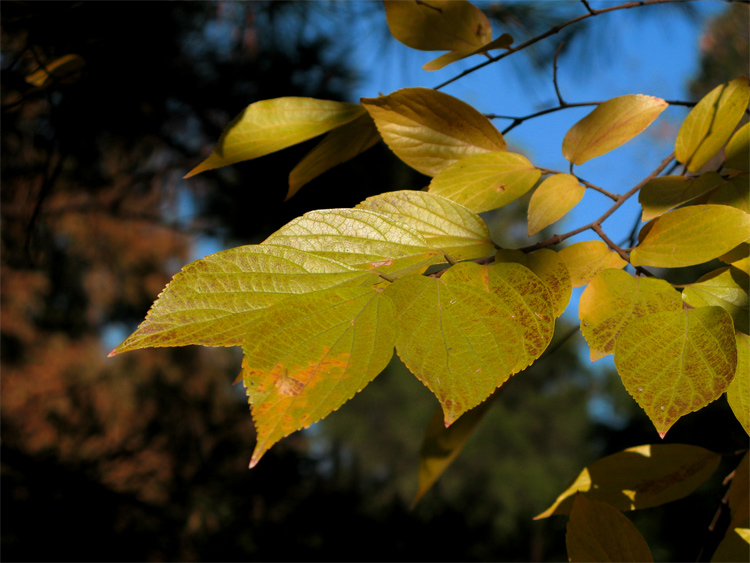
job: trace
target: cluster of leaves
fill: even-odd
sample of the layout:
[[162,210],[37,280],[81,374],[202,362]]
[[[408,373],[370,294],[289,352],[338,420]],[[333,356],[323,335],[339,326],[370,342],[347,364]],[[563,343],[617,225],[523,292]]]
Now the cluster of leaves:
[[[692,108],[676,137],[675,150],[654,171],[626,193],[614,194],[577,178],[574,167],[611,151],[643,132],[670,104],[659,98],[634,93],[603,102],[570,129],[563,139],[562,154],[570,163],[569,174],[534,165],[525,156],[508,151],[504,135],[473,107],[436,89],[407,88],[356,104],[288,97],[252,103],[226,127],[214,151],[188,175],[259,157],[325,134],[323,140],[290,172],[288,198],[312,179],[383,140],[402,161],[433,179],[425,190],[389,192],[366,199],[354,208],[312,211],[288,223],[261,243],[220,252],[187,265],[164,290],[139,328],[111,354],[148,347],[196,345],[244,347],[241,379],[245,385],[259,437],[250,467],[278,440],[327,416],[360,391],[387,366],[395,350],[406,366],[439,399],[443,426],[431,424],[427,437],[422,462],[420,495],[426,491],[464,444],[498,387],[544,354],[575,287],[585,286],[579,305],[580,328],[595,361],[612,353],[624,386],[649,417],[662,438],[677,420],[726,394],[736,418],[750,434],[750,350],[748,298],[750,219],[748,203],[750,124],[737,128],[750,102],[748,78],[739,78],[717,87]],[[585,470],[542,517],[570,512],[568,543],[571,559],[608,556],[625,560],[651,560],[648,548],[621,511],[654,506],[689,494],[715,471],[720,455],[689,445],[662,445],[633,448],[601,460]],[[494,40],[488,19],[467,1],[385,2],[389,27],[396,38],[415,49],[450,51],[424,66],[427,71],[513,43],[507,33]],[[522,249],[498,249],[479,213],[505,206],[534,189],[528,208],[529,236],[561,219],[579,203],[588,188],[602,192],[614,201],[608,212],[589,224]],[[638,192],[644,224],[634,248],[621,249],[603,232],[602,223]],[[726,542],[747,537],[747,454],[738,468],[729,494],[733,520]],[[726,265],[679,289],[644,268],[674,268],[705,263],[718,258]],[[603,240],[579,242],[556,251],[548,248],[590,228]],[[674,160],[683,165],[682,175],[661,175]],[[622,271],[630,263],[637,275]]]

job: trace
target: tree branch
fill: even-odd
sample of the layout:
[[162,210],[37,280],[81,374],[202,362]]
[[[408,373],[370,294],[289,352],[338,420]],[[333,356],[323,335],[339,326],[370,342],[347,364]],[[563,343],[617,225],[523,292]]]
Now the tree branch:
[[[579,177],[575,176],[576,179],[582,184],[588,188],[592,189],[599,192],[608,197],[614,201],[617,201],[620,195],[612,193],[605,189],[586,181]],[[541,170],[543,174],[568,174],[566,173],[555,170],[542,167],[535,167],[540,170]]]

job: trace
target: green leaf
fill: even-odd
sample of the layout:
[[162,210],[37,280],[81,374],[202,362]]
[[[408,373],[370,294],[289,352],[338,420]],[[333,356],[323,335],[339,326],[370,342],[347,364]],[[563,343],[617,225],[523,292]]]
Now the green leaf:
[[429,176],[433,176],[455,162],[468,156],[489,152],[506,150],[506,144],[503,137],[487,118],[465,102],[441,92],[426,88],[405,88],[391,94],[374,98],[363,98],[361,102],[373,118],[382,137],[394,153],[408,165]]
[[504,152],[493,152],[471,156],[455,162],[435,176],[429,186],[429,192],[446,197],[461,204],[478,213],[504,206],[520,197],[533,187],[541,175],[541,171],[533,166],[525,157],[519,154]]
[[750,245],[747,243],[742,243],[725,254],[718,257],[723,262],[731,265],[749,275],[750,275]]
[[498,297],[478,288],[460,283],[448,283],[443,279],[421,276],[405,276],[386,287],[385,294],[393,300],[396,307],[399,333],[396,343],[396,351],[408,369],[434,393],[443,408],[445,427],[449,426],[463,414],[481,403],[514,373],[525,367],[525,353],[522,330],[507,311]]
[[412,502],[413,508],[418,502],[457,457],[475,431],[494,402],[487,400],[464,414],[450,426],[445,428],[442,409],[437,409],[428,424],[420,452],[419,459],[418,491]]
[[555,174],[544,180],[533,193],[528,207],[528,233],[530,237],[561,218],[580,202],[585,192],[585,187],[578,182],[577,178],[569,174]]
[[644,185],[639,194],[639,202],[643,209],[642,218],[643,222],[653,219],[680,205],[711,191],[725,183],[724,179],[716,172],[711,171],[705,173],[698,177],[687,177],[676,175],[671,175],[654,178]]
[[333,167],[354,157],[370,148],[380,140],[380,136],[372,119],[367,112],[351,121],[334,129],[325,136],[322,141],[303,158],[289,174],[289,187],[286,200],[290,199],[302,186]]
[[579,304],[579,318],[581,322],[581,331],[590,347],[590,357],[592,362],[614,353],[615,344],[619,335],[634,319],[658,312],[679,311],[683,308],[680,293],[667,282],[658,278],[634,277],[622,270],[608,269],[601,272],[591,280],[581,296]]
[[707,203],[711,204],[731,206],[741,210],[746,213],[750,213],[750,174],[746,173],[740,173],[722,184],[709,198]]
[[223,346],[241,345],[246,337],[248,324],[254,320],[258,312],[294,294],[306,293],[339,286],[358,285],[368,286],[378,282],[377,274],[353,269],[343,264],[295,249],[269,245],[265,246],[243,246],[210,255],[185,266],[166,287],[152,307],[144,321],[132,335],[109,355],[149,347],[182,346],[186,345]]
[[397,276],[423,269],[444,259],[442,253],[428,245],[423,236],[410,227],[384,214],[362,209],[332,209],[311,211],[289,223],[273,234],[262,243],[291,247],[335,260],[356,268],[368,269],[391,276]]
[[697,172],[719,151],[730,138],[740,120],[750,101],[750,88],[747,78],[739,78],[717,87],[706,95],[691,111],[684,121],[678,133],[675,145],[675,155],[677,160],[686,165],[689,171]]
[[657,313],[635,319],[621,333],[615,346],[615,365],[627,390],[650,418],[662,438],[676,421],[684,415],[699,410],[722,395],[726,390],[735,374],[737,362],[737,350],[731,316],[721,307],[705,307],[674,312]]
[[642,241],[631,253],[631,265],[636,266],[679,267],[699,264],[718,257],[750,238],[750,215],[732,207],[720,205],[696,205],[674,210],[660,217]]
[[231,121],[223,131],[216,146],[209,157],[188,173],[186,179],[201,172],[260,157],[294,145],[318,136],[355,119],[364,113],[363,108],[357,104],[298,97],[283,97],[275,99],[259,101],[250,105]]
[[683,300],[694,308],[710,306],[719,306],[726,310],[732,317],[735,329],[746,334],[750,333],[750,301],[748,297],[750,290],[750,277],[740,270],[732,267],[724,267],[702,276],[697,282],[686,287],[683,293]]
[[708,479],[716,470],[721,460],[721,455],[697,446],[681,444],[657,444],[634,447],[602,458],[583,470],[549,508],[533,519],[539,519],[569,513],[576,493],[583,492],[590,499],[606,502],[623,511],[649,508],[686,497]]
[[510,34],[505,33],[496,39],[478,48],[471,50],[457,50],[446,53],[422,66],[423,70],[430,71],[439,70],[450,64],[474,55],[486,53],[491,50],[500,49],[507,49],[513,44],[513,38]]
[[591,159],[605,154],[627,142],[647,128],[668,105],[663,99],[638,94],[616,97],[600,104],[589,114],[573,126],[564,137],[562,148],[563,156],[569,161],[579,165]]
[[559,317],[566,309],[572,294],[572,286],[570,274],[564,262],[555,251],[544,248],[528,254],[519,251],[502,249],[498,251],[495,258],[496,263],[507,262],[519,263],[527,267],[543,281],[549,290],[555,318]]
[[748,434],[750,434],[750,336],[740,333],[736,333],[737,357],[737,366],[734,378],[727,389],[727,400],[735,416]]
[[571,277],[572,287],[579,287],[587,284],[601,271],[612,268],[623,269],[628,263],[620,257],[618,253],[610,250],[603,241],[582,241],[561,249],[558,255],[565,264]]
[[483,219],[462,205],[440,196],[421,191],[403,190],[370,197],[355,207],[365,209],[388,215],[419,232],[425,239],[429,245],[442,251],[457,260],[477,259],[491,255],[495,249],[490,237],[489,229]]
[[567,527],[566,544],[569,562],[594,562],[599,561],[622,562],[654,562],[652,554],[644,538],[630,520],[618,510],[608,503],[588,499],[585,495],[578,493],[575,498]]
[[385,368],[392,356],[396,333],[393,303],[380,290],[369,288],[336,288],[287,299],[264,312],[251,326],[243,347],[245,353],[241,375],[251,404],[252,415],[257,429],[257,443],[249,466],[254,467],[266,451],[280,439],[325,417],[349,400]]
[[750,123],[746,123],[736,131],[725,148],[725,158],[723,166],[726,168],[748,171],[750,170]]

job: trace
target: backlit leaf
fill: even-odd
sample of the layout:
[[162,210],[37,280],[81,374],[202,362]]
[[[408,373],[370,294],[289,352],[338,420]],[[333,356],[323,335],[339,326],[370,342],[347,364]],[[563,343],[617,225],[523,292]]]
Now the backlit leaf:
[[290,199],[302,186],[331,168],[354,157],[368,149],[380,140],[380,136],[372,119],[368,113],[364,113],[348,123],[334,129],[325,136],[322,141],[303,158],[289,174],[289,187],[286,200]]
[[445,427],[443,414],[441,409],[436,410],[428,424],[419,457],[419,484],[418,491],[412,503],[413,507],[434,484],[456,458],[475,431],[494,402],[487,400],[464,414],[449,427]]
[[560,250],[558,255],[565,264],[571,277],[572,287],[579,287],[587,284],[600,272],[610,268],[623,269],[628,263],[620,257],[618,253],[610,250],[603,241],[582,241],[571,245]]
[[462,204],[478,213],[501,207],[519,198],[535,185],[542,172],[533,166],[525,157],[519,154],[504,152],[493,152],[470,156],[452,164],[434,177],[429,187],[429,192],[443,196]]
[[561,218],[571,210],[582,198],[586,189],[575,177],[569,174],[555,174],[544,180],[534,192],[529,203],[528,214],[528,233],[530,237]]
[[483,219],[462,205],[440,196],[421,191],[404,190],[395,192],[390,192],[371,197],[356,206],[357,208],[366,209],[388,215],[419,232],[425,239],[429,245],[446,253],[455,259],[462,260],[482,258],[492,254],[495,246],[490,239],[489,229]]
[[747,213],[750,213],[750,174],[746,173],[740,173],[722,184],[710,196],[707,202],[709,204],[725,205],[737,208]]
[[55,80],[62,81],[67,83],[86,65],[85,60],[80,56],[76,54],[67,54],[52,61],[45,64],[45,66],[29,74],[25,77],[25,81],[30,84],[39,88],[47,86]]
[[271,446],[282,438],[325,417],[350,399],[386,367],[392,356],[396,333],[393,304],[380,290],[369,288],[337,288],[290,298],[265,311],[253,324],[243,347],[245,353],[241,375],[251,404],[252,415],[257,429],[257,442],[250,465],[254,466]]
[[357,104],[298,97],[284,97],[275,99],[258,101],[248,106],[225,127],[214,150],[209,157],[188,173],[185,179],[201,172],[260,157],[294,145],[315,137],[347,123],[355,119],[364,113],[363,108]]
[[672,211],[660,217],[642,241],[631,253],[631,263],[635,266],[677,267],[693,265],[702,263],[722,255],[750,237],[750,215],[738,209],[721,205],[695,205]]
[[476,49],[470,50],[457,50],[444,54],[422,66],[423,70],[430,71],[440,70],[448,65],[473,55],[485,53],[491,50],[500,49],[507,49],[513,44],[513,38],[510,34],[505,33],[496,39]]
[[635,319],[653,313],[669,311],[679,311],[683,308],[680,293],[667,282],[658,278],[634,277],[622,270],[608,269],[601,272],[588,284],[580,298],[579,307],[579,317],[581,321],[581,331],[590,347],[590,357],[592,362],[613,353],[617,339],[626,326]]
[[588,499],[584,494],[578,493],[575,498],[567,526],[566,543],[569,562],[594,562],[598,561],[621,562],[653,562],[652,554],[644,538],[629,519],[618,510],[608,503]]
[[394,276],[421,270],[434,263],[444,260],[442,253],[428,245],[423,236],[410,227],[384,214],[362,209],[332,209],[311,211],[282,227],[262,243],[292,247],[339,261],[355,268],[368,269]]
[[726,310],[732,317],[735,329],[746,334],[750,333],[750,301],[748,297],[750,290],[750,279],[747,274],[733,267],[724,267],[702,276],[697,282],[686,287],[683,292],[683,300],[694,308],[710,306],[719,306]]
[[396,308],[399,333],[396,343],[396,350],[408,369],[434,393],[442,406],[446,428],[456,421],[462,414],[483,402],[494,390],[525,365],[525,351],[522,330],[507,311],[498,297],[478,288],[460,283],[448,283],[444,280],[423,276],[405,276],[386,287],[385,294],[393,300]]
[[165,288],[138,329],[111,354],[149,347],[180,346],[195,344],[209,346],[239,346],[244,342],[248,325],[257,315],[258,310],[264,309],[292,295],[347,285],[372,285],[379,280],[375,273],[356,270],[335,261],[294,249],[269,245],[259,246],[252,245],[239,247],[210,255],[185,266]]
[[717,172],[709,171],[698,177],[687,177],[676,175],[671,175],[654,178],[647,183],[639,192],[639,202],[643,208],[642,221],[648,221],[665,213],[671,209],[702,195],[726,183]]
[[735,375],[737,360],[737,350],[731,316],[721,307],[704,307],[676,312],[657,313],[635,319],[620,334],[615,347],[615,364],[625,387],[650,418],[662,438],[677,420],[688,413],[699,410],[722,395]]
[[750,336],[740,333],[736,333],[737,355],[737,365],[735,376],[727,390],[727,399],[732,410],[738,420],[749,435],[750,433]]
[[565,158],[576,165],[580,165],[591,159],[609,152],[633,138],[648,127],[668,105],[663,99],[639,94],[616,97],[600,104],[588,115],[574,125],[564,137],[562,151]]
[[655,507],[688,496],[713,474],[721,461],[721,455],[697,446],[681,444],[657,444],[634,447],[602,458],[583,470],[549,508],[534,518],[539,519],[570,512],[576,492],[584,492],[589,499],[606,502],[623,511]]
[[717,87],[706,95],[690,112],[684,121],[678,133],[675,145],[675,156],[678,161],[687,165],[688,171],[697,172],[719,151],[730,138],[740,120],[750,101],[750,88],[747,78],[739,78]]
[[408,165],[429,176],[433,176],[456,161],[469,156],[489,152],[507,150],[504,138],[485,116],[463,101],[444,93],[426,88],[405,88],[391,94],[374,98],[363,98],[361,102],[373,118],[382,137],[394,153]]
[[734,169],[747,171],[750,170],[750,123],[746,123],[736,131],[728,143],[725,149],[725,154],[724,167]]

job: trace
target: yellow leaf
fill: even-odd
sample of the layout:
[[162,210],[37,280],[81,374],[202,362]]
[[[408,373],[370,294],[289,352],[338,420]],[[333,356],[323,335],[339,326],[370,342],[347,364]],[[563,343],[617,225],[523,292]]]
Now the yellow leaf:
[[750,301],[748,295],[750,291],[750,277],[744,272],[731,266],[722,268],[706,274],[685,288],[682,295],[684,301],[694,308],[710,306],[719,306],[726,310],[732,317],[735,329],[746,334],[750,334]]
[[675,146],[675,155],[677,160],[686,165],[689,171],[697,172],[720,150],[729,139],[740,120],[750,101],[750,88],[747,78],[739,78],[717,87],[706,95],[690,112],[684,121],[677,135]]
[[441,56],[423,65],[423,70],[430,71],[440,70],[448,65],[473,55],[485,53],[490,50],[497,49],[506,49],[510,47],[513,42],[513,37],[506,33],[491,42],[476,49],[467,51],[463,50],[452,51]]
[[749,435],[750,433],[750,336],[740,333],[736,333],[737,357],[737,366],[734,378],[729,386],[727,390],[727,398],[730,406],[737,419]]
[[747,243],[742,243],[728,252],[718,257],[723,262],[729,264],[742,271],[746,274],[750,276],[750,245]]
[[728,143],[725,149],[725,158],[723,166],[726,168],[748,171],[750,170],[750,123],[746,123],[736,131]]
[[623,269],[628,263],[620,257],[618,253],[610,250],[603,241],[583,241],[571,245],[560,250],[558,254],[565,264],[570,274],[572,287],[579,287],[587,284],[600,272],[609,268]]
[[750,560],[750,518],[740,526],[728,530],[711,559],[712,563],[717,562],[735,563]]
[[373,118],[382,137],[394,153],[408,165],[429,176],[433,176],[455,162],[468,156],[489,152],[507,150],[504,138],[485,116],[463,101],[444,93],[426,88],[405,88],[391,94],[374,98],[363,98],[361,102]]
[[671,209],[698,197],[720,186],[726,182],[717,172],[711,171],[705,173],[698,177],[687,177],[676,175],[671,175],[654,178],[645,185],[639,193],[639,202],[643,208],[642,221],[646,222],[665,213]]
[[582,198],[585,192],[585,187],[579,183],[575,177],[569,174],[555,174],[544,180],[533,193],[528,207],[528,233],[530,237],[561,218],[571,210]]
[[25,77],[26,82],[40,88],[44,87],[52,83],[53,80],[58,80],[67,83],[75,79],[75,74],[85,66],[85,60],[77,54],[68,54],[58,58],[35,71]]
[[591,159],[602,155],[622,145],[646,129],[668,105],[663,99],[638,94],[617,97],[602,103],[588,115],[574,125],[564,137],[562,151],[565,158],[576,165],[580,165]]
[[732,177],[727,181],[720,185],[709,197],[706,203],[710,204],[731,206],[741,210],[746,213],[750,213],[750,174],[746,173],[741,173]]

